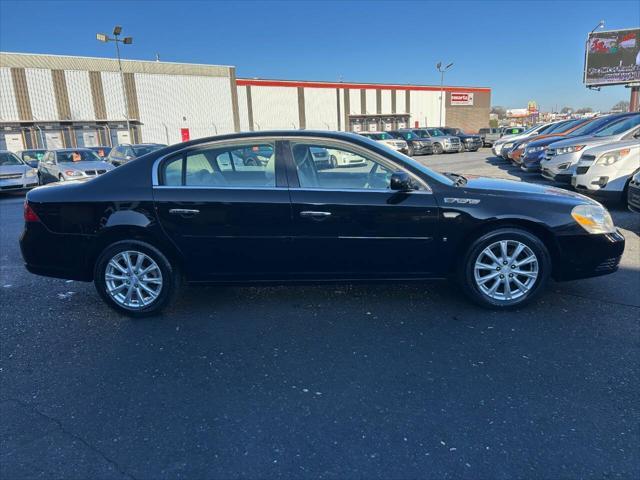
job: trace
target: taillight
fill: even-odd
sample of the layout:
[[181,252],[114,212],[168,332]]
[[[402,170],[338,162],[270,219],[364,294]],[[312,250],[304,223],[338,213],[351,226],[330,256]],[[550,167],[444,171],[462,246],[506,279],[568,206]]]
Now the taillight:
[[28,201],[25,200],[24,207],[24,218],[25,222],[40,222],[40,220],[38,216],[28,202]]

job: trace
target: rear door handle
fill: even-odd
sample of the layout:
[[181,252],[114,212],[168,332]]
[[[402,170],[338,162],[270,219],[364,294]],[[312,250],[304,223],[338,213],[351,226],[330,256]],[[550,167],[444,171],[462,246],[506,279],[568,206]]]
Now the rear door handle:
[[170,209],[169,212],[171,214],[187,216],[191,216],[196,215],[200,213],[200,211],[196,209],[181,209],[177,208],[175,209]]
[[326,219],[327,218],[331,216],[331,212],[321,211],[303,211],[301,212],[300,213],[300,217],[305,218],[310,218],[317,221]]

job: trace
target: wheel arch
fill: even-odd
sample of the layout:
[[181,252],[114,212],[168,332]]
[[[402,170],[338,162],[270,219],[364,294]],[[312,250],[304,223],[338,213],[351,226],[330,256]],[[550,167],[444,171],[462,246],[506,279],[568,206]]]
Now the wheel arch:
[[551,265],[552,269],[559,255],[559,248],[556,242],[553,234],[546,226],[531,220],[520,218],[503,218],[484,222],[468,232],[461,238],[455,249],[456,254],[449,268],[450,273],[454,273],[459,265],[459,261],[464,258],[470,246],[475,240],[492,231],[503,228],[515,228],[523,230],[534,235],[541,240],[549,252],[551,259]]
[[165,255],[172,265],[182,274],[184,271],[184,265],[183,258],[179,251],[169,241],[158,238],[158,236],[146,228],[135,225],[117,225],[112,227],[107,228],[100,232],[88,253],[86,264],[87,273],[93,280],[94,267],[99,256],[108,246],[120,241],[127,241],[127,240],[144,242],[156,248]]

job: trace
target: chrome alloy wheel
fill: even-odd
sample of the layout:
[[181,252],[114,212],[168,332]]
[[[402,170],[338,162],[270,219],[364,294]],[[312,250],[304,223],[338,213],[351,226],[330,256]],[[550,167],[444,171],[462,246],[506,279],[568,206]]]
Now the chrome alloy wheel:
[[517,299],[523,296],[534,286],[539,274],[539,265],[538,258],[528,246],[518,241],[512,240],[500,240],[486,247],[477,257],[474,267],[474,278],[477,286],[482,293],[495,300],[502,301],[508,301]]
[[163,283],[162,273],[157,263],[147,255],[138,251],[131,250],[119,252],[109,261],[105,270],[105,283],[107,292],[115,302],[129,309],[140,309],[150,304],[157,299],[162,289]]

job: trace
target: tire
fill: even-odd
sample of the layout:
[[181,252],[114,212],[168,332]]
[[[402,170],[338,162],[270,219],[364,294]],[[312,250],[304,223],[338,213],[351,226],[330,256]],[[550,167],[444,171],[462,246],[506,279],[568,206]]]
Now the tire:
[[433,154],[442,154],[443,152],[443,148],[441,144],[436,142],[436,143],[433,144]]
[[[483,307],[499,310],[520,307],[533,300],[541,294],[547,284],[551,271],[551,259],[548,249],[538,237],[528,231],[517,228],[501,228],[485,234],[474,241],[467,251],[458,267],[458,281],[471,300]],[[486,253],[489,248],[500,262],[493,261]],[[507,257],[503,258],[500,253],[504,244],[507,248]],[[529,261],[518,266],[512,266],[514,261],[523,262],[525,259]],[[515,253],[516,249],[521,249],[515,259],[509,257]],[[478,269],[477,261],[483,264]],[[530,261],[532,255],[536,260]],[[491,290],[495,290],[492,295]]]
[[409,145],[408,148],[408,156],[413,157],[414,155],[414,147],[411,145]]
[[[96,261],[94,272],[94,284],[98,293],[109,306],[120,313],[136,318],[157,314],[168,304],[177,291],[180,283],[180,276],[178,270],[160,250],[145,242],[134,240],[127,240],[114,243],[105,248]],[[143,277],[133,277],[112,266],[112,261],[117,262],[120,267],[126,267],[126,259],[127,253],[135,268],[139,253],[144,257],[140,269],[151,272]],[[155,298],[139,286],[135,288],[136,280],[139,285],[143,283],[156,293]],[[107,275],[115,273],[123,279],[106,279]],[[124,292],[128,293],[130,297],[126,296]]]

